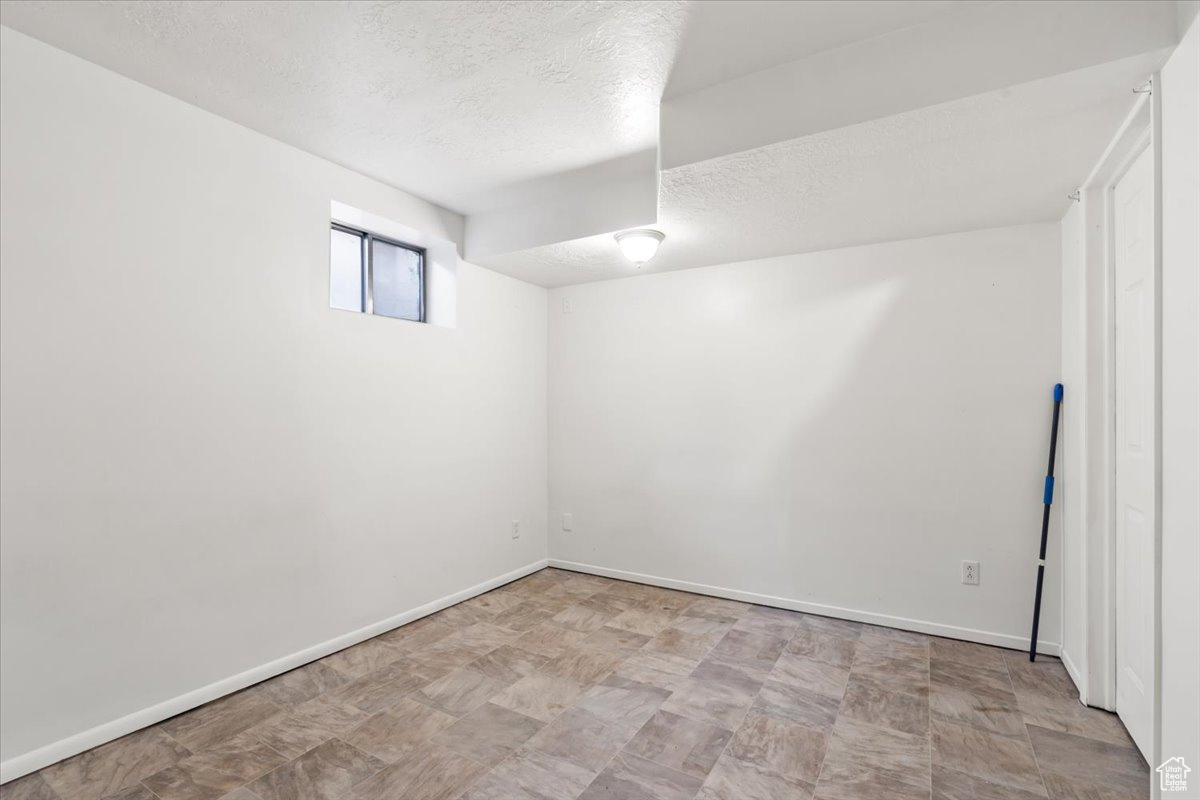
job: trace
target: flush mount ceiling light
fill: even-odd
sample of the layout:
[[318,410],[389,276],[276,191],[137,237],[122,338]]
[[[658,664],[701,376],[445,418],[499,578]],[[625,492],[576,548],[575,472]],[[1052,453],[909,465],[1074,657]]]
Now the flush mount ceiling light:
[[639,267],[654,257],[661,243],[665,237],[662,232],[651,229],[637,229],[616,234],[615,238],[624,256]]

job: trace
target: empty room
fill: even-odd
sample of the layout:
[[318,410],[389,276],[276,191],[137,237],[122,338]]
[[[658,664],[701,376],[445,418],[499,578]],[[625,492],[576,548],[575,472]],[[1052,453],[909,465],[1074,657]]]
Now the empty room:
[[0,800],[1200,800],[1200,3],[1195,0],[292,0],[0,0]]

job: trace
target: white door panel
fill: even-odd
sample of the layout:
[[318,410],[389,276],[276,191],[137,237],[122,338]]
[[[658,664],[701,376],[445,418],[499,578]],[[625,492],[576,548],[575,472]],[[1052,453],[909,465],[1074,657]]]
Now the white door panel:
[[1154,631],[1156,496],[1156,312],[1153,155],[1149,148],[1140,155],[1114,188],[1114,212],[1116,344],[1116,540],[1117,711],[1143,754],[1150,757],[1154,693]]

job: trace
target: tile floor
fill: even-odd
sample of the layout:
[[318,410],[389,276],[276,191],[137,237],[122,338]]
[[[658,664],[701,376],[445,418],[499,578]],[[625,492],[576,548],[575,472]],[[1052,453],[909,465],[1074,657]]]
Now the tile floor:
[[208,705],[57,764],[0,788],[2,800],[569,800],[775,800],[907,800],[1082,798],[1121,800],[1148,797],[1149,771],[1114,715],[1080,706],[1062,664],[1049,657],[1032,664],[1022,653],[555,570],[543,571]]

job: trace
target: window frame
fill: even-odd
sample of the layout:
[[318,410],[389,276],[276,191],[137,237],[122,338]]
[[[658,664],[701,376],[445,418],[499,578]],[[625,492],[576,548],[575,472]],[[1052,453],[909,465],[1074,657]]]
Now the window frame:
[[[426,323],[426,249],[336,221],[330,221],[330,229],[359,237],[360,245],[361,296],[359,312],[389,319]],[[418,257],[418,295],[419,317],[415,319],[385,315],[376,315],[374,311],[374,288],[373,251],[372,244],[375,240],[401,249],[416,253]],[[346,310],[336,308],[331,305],[332,310]]]

